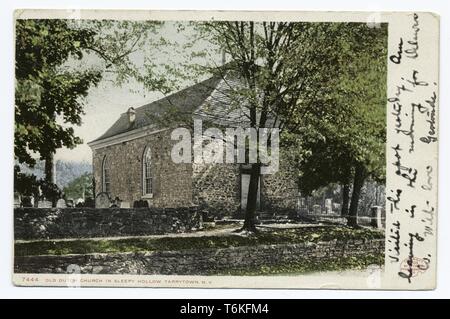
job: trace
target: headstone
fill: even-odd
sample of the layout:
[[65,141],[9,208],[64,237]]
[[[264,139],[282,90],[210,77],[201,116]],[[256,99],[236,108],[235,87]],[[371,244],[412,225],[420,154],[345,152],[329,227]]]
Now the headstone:
[[65,208],[67,207],[66,202],[64,199],[59,199],[56,204],[56,208]]
[[115,198],[112,202],[112,203],[111,207],[118,208],[122,207],[121,206],[122,200],[121,201],[119,197],[115,197]]
[[108,208],[111,206],[111,202],[110,198],[108,194],[104,192],[102,192],[98,194],[95,199],[95,208]]
[[19,194],[15,192],[14,195],[14,208],[17,208],[21,206],[21,199],[20,194]]
[[379,229],[383,228],[382,221],[382,207],[380,206],[372,206],[371,209],[371,226]]
[[307,198],[301,197],[299,199],[300,204],[299,202],[299,205],[303,207],[307,206],[306,199]]
[[74,207],[74,203],[73,199],[69,199],[67,200],[66,201],[66,206],[69,207]]
[[331,198],[327,198],[326,200],[325,198],[325,208],[326,214],[331,214],[332,212],[332,200]]
[[52,208],[52,202],[47,200],[42,200],[38,201],[38,208]]
[[321,206],[316,204],[317,205],[313,205],[313,214],[316,215],[320,215],[321,213]]
[[120,204],[120,208],[131,208],[130,202],[121,201]]
[[148,201],[144,200],[137,200],[139,201],[134,201],[133,206],[133,208],[148,208],[149,206],[149,205]]

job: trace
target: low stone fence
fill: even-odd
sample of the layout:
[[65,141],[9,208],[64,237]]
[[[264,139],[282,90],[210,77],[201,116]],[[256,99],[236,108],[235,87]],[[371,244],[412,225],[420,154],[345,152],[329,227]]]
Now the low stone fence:
[[152,208],[134,208],[130,209],[112,208],[107,209],[85,208],[14,208],[14,234],[16,240],[71,238],[109,237],[126,236],[136,236],[186,232],[196,230],[202,227],[202,218],[195,206],[185,208],[162,209]]
[[167,251],[74,255],[56,256],[25,256],[15,257],[15,273],[66,273],[70,264],[72,272],[75,266],[83,274],[136,274],[149,275],[153,274],[172,275],[209,275],[221,273],[231,270],[257,269],[262,266],[283,265],[305,261],[309,263],[338,261],[343,258],[354,257],[380,256],[384,254],[384,239],[335,241],[328,242],[289,244],[265,245],[236,247],[216,249],[216,248]]

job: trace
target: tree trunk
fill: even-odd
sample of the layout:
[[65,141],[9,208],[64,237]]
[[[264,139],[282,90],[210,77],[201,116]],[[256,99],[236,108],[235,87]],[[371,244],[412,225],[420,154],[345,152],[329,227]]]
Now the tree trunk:
[[[56,178],[55,174],[54,159],[54,154],[52,153],[45,158],[45,165],[44,169],[45,177],[44,177],[46,182],[55,184],[56,182],[55,178]],[[56,205],[57,199],[53,198],[51,199],[52,203],[52,207],[56,207]]]
[[353,227],[357,227],[358,206],[362,187],[364,183],[365,178],[364,169],[362,165],[357,165],[355,169],[355,174],[354,178],[353,189],[350,206],[347,222],[347,225]]
[[93,185],[92,194],[94,201],[96,197],[96,182],[95,177],[92,177],[92,187]]
[[247,201],[247,205],[245,215],[245,219],[244,224],[242,230],[248,230],[246,231],[256,232],[255,219],[255,215],[257,207],[257,202],[258,188],[260,173],[260,163],[252,163],[251,166],[250,179],[249,183]]
[[49,183],[54,183],[54,177],[55,179],[54,172],[54,154],[52,153],[45,158],[45,168],[44,166],[45,180]]
[[347,183],[343,185],[342,199],[342,203],[341,216],[343,217],[348,215],[349,211],[350,190],[350,185]]

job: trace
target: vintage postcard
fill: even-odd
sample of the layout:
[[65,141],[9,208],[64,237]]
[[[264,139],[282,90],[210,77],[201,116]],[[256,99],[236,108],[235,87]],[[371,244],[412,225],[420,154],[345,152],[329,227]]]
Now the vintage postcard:
[[16,10],[15,19],[14,280],[17,286],[263,288],[383,289],[415,290],[436,288],[438,134],[439,16],[425,12],[259,12],[55,10]]

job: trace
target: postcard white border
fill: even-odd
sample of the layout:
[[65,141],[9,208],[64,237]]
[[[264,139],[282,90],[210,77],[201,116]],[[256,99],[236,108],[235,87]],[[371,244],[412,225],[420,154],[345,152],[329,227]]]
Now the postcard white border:
[[[375,13],[361,12],[278,12],[270,13],[268,12],[235,12],[196,12],[196,19],[204,19],[214,14],[217,19],[225,19],[229,18],[238,19],[249,19],[249,15],[254,17],[255,20],[262,19],[285,20],[294,21],[298,20],[305,21],[342,21],[365,22]],[[183,19],[188,20],[193,11],[170,12],[164,11],[155,11],[151,13],[147,13],[132,11],[126,13],[128,19],[130,14],[136,14],[135,19],[153,19],[178,20]],[[387,22],[392,26],[396,25],[396,30],[401,30],[405,25],[399,24],[397,29],[396,23],[398,23],[398,15],[403,15],[406,13],[381,13],[380,22]],[[431,289],[434,287],[435,275],[435,264],[430,268],[434,271],[429,273],[433,275],[432,280],[427,280],[425,284],[419,285],[413,289]],[[97,11],[81,11],[81,18],[98,18],[106,12]],[[325,287],[319,282],[310,286],[295,286],[299,288],[332,288],[327,285],[334,285],[334,281],[328,278]],[[51,10],[51,14],[57,17],[63,16],[67,18],[67,10],[55,11]],[[333,288],[368,289],[369,287],[348,286],[344,283]],[[383,285],[378,288],[391,289],[409,289],[396,285],[390,287]],[[108,11],[107,14],[118,14],[118,18],[123,15],[123,11]],[[40,10],[35,13],[39,15],[44,14],[47,18],[50,11],[44,11]],[[272,286],[260,285],[253,285],[246,288],[257,287],[282,288]],[[28,12],[18,12],[15,13],[22,18],[27,17]],[[439,39],[438,29],[429,32]],[[434,14],[428,15],[434,19],[438,19]],[[283,278],[278,276],[279,282],[283,282]],[[16,277],[21,275],[15,274],[15,282],[17,283]],[[304,275],[306,276],[297,276],[307,278],[312,276]],[[436,47],[436,54],[438,54],[439,47]],[[389,54],[393,50],[389,46]],[[226,278],[228,284],[231,278]],[[437,68],[436,66],[436,77],[438,77]],[[389,87],[393,83],[387,83]],[[264,276],[264,281],[268,278]],[[437,197],[433,200],[438,201]],[[225,287],[221,285],[216,287]],[[234,287],[229,285],[226,287]],[[433,281],[433,284],[428,284]],[[258,277],[251,277],[254,279]],[[159,15],[162,15],[162,19]],[[339,275],[338,279],[341,279]]]

